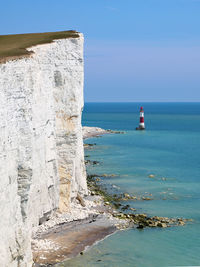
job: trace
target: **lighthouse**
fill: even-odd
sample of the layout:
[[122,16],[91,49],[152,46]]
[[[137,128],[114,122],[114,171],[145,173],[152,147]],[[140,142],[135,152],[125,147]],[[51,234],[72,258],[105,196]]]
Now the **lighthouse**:
[[142,106],[140,109],[140,120],[139,127],[136,128],[136,130],[145,130],[144,117],[144,111]]

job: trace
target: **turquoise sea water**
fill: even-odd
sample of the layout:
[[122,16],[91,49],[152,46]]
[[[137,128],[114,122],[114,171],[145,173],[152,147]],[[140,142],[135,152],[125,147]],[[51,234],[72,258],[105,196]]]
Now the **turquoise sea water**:
[[[88,139],[86,143],[97,143],[95,149],[86,151],[86,155],[90,155],[90,159],[100,161],[101,165],[88,167],[88,172],[101,174],[106,173],[118,175],[112,178],[103,178],[102,183],[109,190],[119,193],[126,192],[133,195],[142,196],[152,195],[153,201],[131,201],[126,203],[135,208],[137,213],[144,213],[161,216],[191,218],[195,221],[182,227],[173,227],[165,229],[147,229],[141,230],[133,229],[120,231],[100,242],[83,255],[67,262],[64,266],[83,267],[103,266],[110,267],[150,267],[173,266],[200,266],[200,103],[143,103],[145,114],[146,131],[134,131],[139,121],[139,103],[87,103],[83,115],[83,125],[92,126],[98,126],[106,129],[123,130],[126,134],[112,134],[97,138]],[[155,179],[149,178],[149,174],[155,174]]]

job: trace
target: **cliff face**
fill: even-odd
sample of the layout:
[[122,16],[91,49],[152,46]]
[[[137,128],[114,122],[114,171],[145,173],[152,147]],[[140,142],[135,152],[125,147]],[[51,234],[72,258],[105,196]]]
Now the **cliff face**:
[[83,38],[81,34],[79,38],[57,40],[52,43],[36,46],[28,49],[35,52],[29,57],[0,64],[0,177],[0,204],[1,208],[0,233],[0,252],[1,266],[31,266],[32,262],[31,247],[31,229],[47,218],[52,211],[58,209],[62,212],[67,212],[70,208],[70,201],[78,195],[76,193],[87,194],[87,190],[82,139],[81,116],[83,104]]

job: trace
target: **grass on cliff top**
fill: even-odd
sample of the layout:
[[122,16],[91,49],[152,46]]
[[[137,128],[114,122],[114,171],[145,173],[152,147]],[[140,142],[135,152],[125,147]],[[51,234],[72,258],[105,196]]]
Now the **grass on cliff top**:
[[0,62],[4,62],[10,59],[13,59],[18,58],[23,56],[27,56],[31,54],[31,52],[26,50],[26,48],[37,45],[41,44],[50,43],[54,40],[57,39],[76,38],[79,37],[79,33],[75,31],[64,31],[60,32],[56,32],[36,33],[26,34],[4,35],[0,35]]

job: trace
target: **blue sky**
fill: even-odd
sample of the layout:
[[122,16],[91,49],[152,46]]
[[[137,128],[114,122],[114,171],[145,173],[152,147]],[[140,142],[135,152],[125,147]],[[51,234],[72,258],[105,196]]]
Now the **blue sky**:
[[85,101],[103,102],[150,101],[200,101],[200,0],[82,0],[39,0],[30,1],[20,0],[1,1],[0,34],[54,31],[73,29],[84,33],[85,37]]

